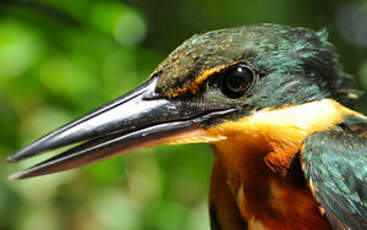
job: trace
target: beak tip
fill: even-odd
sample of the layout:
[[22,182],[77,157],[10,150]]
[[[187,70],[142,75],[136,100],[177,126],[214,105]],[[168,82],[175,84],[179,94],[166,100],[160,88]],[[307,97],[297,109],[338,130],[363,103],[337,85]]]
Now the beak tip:
[[18,161],[18,159],[14,156],[16,155],[10,155],[12,156],[8,156],[6,159],[8,163],[14,163]]
[[20,150],[12,155],[8,156],[6,160],[10,163],[14,163],[22,160],[37,154],[37,153],[42,152],[37,149],[37,148],[33,146],[31,147],[28,146]]
[[8,180],[13,180],[11,181],[15,180],[18,180],[23,178],[23,173],[22,172],[18,172],[13,174],[9,176],[8,175]]

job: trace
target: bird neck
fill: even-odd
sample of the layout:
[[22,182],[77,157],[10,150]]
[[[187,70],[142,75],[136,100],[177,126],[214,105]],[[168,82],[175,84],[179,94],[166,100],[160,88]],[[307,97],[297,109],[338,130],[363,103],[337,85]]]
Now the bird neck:
[[213,141],[217,137],[222,137],[211,143],[228,158],[255,157],[247,155],[252,152],[265,161],[270,169],[277,171],[281,175],[285,175],[284,169],[289,168],[290,162],[295,154],[299,151],[301,144],[305,137],[315,132],[332,129],[338,124],[342,123],[345,118],[349,116],[355,116],[362,117],[364,116],[345,107],[332,99],[325,99],[321,100],[299,105],[286,106],[279,108],[269,108],[257,111],[253,111],[251,115],[239,119],[235,121],[226,121],[216,126],[206,130],[206,137],[213,137]]
[[[216,155],[223,166],[230,187],[239,207],[241,214],[254,229],[259,225],[268,227],[266,229],[319,229],[314,226],[323,226],[327,229],[326,223],[319,213],[317,205],[304,180],[301,170],[293,170],[292,166],[295,161],[295,156],[300,150],[304,138],[312,133],[323,130],[332,129],[350,115],[363,116],[329,99],[305,104],[274,109],[268,109],[256,111],[251,115],[235,121],[227,121],[207,131],[213,136],[220,135],[226,138],[213,143]],[[298,223],[309,223],[299,227]]]

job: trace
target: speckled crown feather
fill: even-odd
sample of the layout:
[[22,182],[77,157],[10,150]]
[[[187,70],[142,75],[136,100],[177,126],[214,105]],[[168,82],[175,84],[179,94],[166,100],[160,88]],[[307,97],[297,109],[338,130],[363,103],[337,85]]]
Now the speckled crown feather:
[[333,47],[327,40],[327,32],[324,30],[317,32],[304,28],[284,25],[268,24],[259,24],[250,26],[225,29],[194,35],[171,53],[157,68],[152,75],[159,76],[157,87],[157,92],[168,95],[183,87],[189,87],[191,83],[205,72],[218,66],[227,64],[234,61],[243,61],[252,65],[260,72],[268,73],[274,71],[278,71],[283,74],[293,74],[298,72],[313,77],[317,75],[322,81],[326,81],[328,86],[335,93],[334,97],[339,99],[342,103],[349,100],[348,93],[351,93],[352,83],[350,76],[342,71]]

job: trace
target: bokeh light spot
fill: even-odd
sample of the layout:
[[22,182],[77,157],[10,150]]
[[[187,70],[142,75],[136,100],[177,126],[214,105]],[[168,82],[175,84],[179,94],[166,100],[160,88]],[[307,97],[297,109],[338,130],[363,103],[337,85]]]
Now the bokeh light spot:
[[146,31],[146,27],[144,22],[142,18],[136,13],[132,11],[126,11],[119,19],[116,24],[114,32],[114,35],[117,41],[123,45],[129,46],[133,46],[139,43],[145,37]]

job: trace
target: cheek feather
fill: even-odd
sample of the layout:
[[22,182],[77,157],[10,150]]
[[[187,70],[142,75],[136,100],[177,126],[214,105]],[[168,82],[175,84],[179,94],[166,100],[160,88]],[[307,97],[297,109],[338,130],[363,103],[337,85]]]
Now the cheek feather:
[[362,115],[346,108],[335,101],[331,99],[324,99],[324,100],[312,102],[300,105],[294,105],[277,108],[269,108],[253,112],[253,114],[239,119],[235,121],[226,121],[208,130],[210,131],[220,133],[223,135],[227,132],[229,136],[232,132],[240,133],[253,133],[253,135],[266,134],[274,139],[284,138],[283,132],[294,132],[304,136],[314,132],[324,130],[343,121],[347,116],[352,115],[361,117]]

